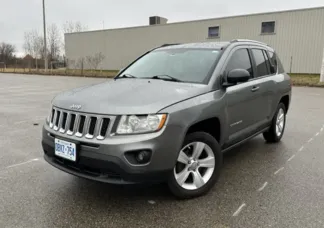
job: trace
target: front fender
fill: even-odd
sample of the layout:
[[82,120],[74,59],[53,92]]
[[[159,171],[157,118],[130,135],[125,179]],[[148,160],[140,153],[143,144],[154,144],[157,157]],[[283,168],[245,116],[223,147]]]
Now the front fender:
[[169,113],[169,117],[168,124],[176,125],[177,127],[181,128],[182,135],[178,136],[181,138],[182,142],[189,128],[193,125],[207,119],[214,118],[218,118],[220,123],[220,128],[221,135],[219,144],[222,145],[227,137],[227,116],[225,113],[226,107],[226,103],[224,99],[223,93],[220,91],[211,91],[211,92],[194,97],[178,103],[172,105],[161,110],[160,109],[160,113]]

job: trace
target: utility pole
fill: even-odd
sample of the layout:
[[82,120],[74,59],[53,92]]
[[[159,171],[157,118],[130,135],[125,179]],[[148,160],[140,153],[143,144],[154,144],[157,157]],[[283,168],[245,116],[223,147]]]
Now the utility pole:
[[323,50],[323,56],[321,69],[320,78],[320,82],[324,82],[324,47]]
[[44,63],[45,67],[45,73],[48,69],[47,54],[47,44],[46,31],[46,27],[45,12],[45,0],[41,1],[43,2],[43,21],[44,37],[44,55],[45,55],[44,59],[45,65]]

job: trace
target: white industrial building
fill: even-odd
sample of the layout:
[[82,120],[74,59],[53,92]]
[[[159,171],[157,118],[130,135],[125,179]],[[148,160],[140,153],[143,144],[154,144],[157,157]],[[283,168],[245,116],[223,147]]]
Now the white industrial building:
[[[167,19],[159,17],[150,17],[148,26],[144,26],[102,30],[65,34],[66,50],[66,56],[69,62],[69,67],[76,67],[79,60],[88,56],[92,56],[101,52],[105,57],[98,67],[102,69],[117,70],[124,67],[136,58],[148,50],[161,45],[171,43],[204,42],[209,42],[226,41],[239,38],[244,39],[251,39],[265,42],[276,49],[287,72],[298,73],[320,73],[322,64],[324,43],[324,7],[313,8],[244,15],[183,22],[171,23],[167,23]],[[90,68],[86,61],[84,61],[84,68]]]

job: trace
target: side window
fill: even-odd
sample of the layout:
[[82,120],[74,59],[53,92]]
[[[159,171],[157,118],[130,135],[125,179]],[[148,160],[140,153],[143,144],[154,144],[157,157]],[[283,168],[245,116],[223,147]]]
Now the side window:
[[278,68],[278,63],[276,54],[274,52],[268,51],[269,61],[270,59],[270,64],[274,67],[275,71],[274,73],[276,73]]
[[252,49],[252,51],[254,58],[256,66],[257,71],[256,73],[256,77],[260,77],[271,74],[268,71],[267,64],[262,50],[260,49]]
[[243,69],[247,70],[250,74],[251,77],[253,75],[252,68],[252,67],[249,54],[247,49],[240,49],[236,51],[235,51],[231,57],[226,67],[226,73],[227,73],[234,69]]
[[273,74],[274,72],[274,68],[272,68],[267,54],[265,50],[263,50],[263,53],[265,60],[268,71],[269,74]]

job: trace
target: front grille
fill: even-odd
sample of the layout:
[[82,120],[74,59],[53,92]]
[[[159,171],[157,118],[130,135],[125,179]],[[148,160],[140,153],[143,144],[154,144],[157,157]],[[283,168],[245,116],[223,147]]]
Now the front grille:
[[109,129],[110,118],[101,115],[97,115],[87,114],[64,110],[54,107],[51,112],[50,121],[49,125],[53,130],[58,131],[63,134],[66,134],[71,136],[74,135],[78,137],[85,137],[89,139],[96,138],[102,141],[106,137]]

